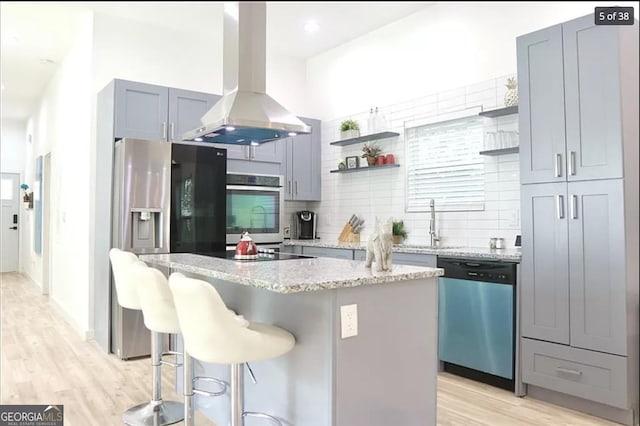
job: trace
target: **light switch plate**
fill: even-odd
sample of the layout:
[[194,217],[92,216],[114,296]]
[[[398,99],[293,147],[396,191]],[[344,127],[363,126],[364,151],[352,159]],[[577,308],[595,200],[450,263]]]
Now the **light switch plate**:
[[344,339],[349,337],[353,337],[358,335],[358,325],[357,304],[353,304],[351,305],[344,305],[340,307],[341,317],[341,338]]

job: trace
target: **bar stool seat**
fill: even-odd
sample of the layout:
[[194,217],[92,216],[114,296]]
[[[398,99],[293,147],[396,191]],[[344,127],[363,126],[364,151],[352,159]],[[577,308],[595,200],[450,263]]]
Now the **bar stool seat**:
[[[153,368],[152,373],[153,388],[151,401],[134,406],[123,413],[123,423],[132,426],[162,426],[176,423],[183,420],[184,407],[182,403],[171,401],[163,401],[161,394],[161,364],[165,363],[175,366],[176,364],[161,361],[161,353],[162,341],[159,332],[174,333],[180,333],[179,324],[174,310],[167,313],[167,309],[162,310],[162,315],[154,315],[150,322],[153,328],[149,327],[143,307],[149,303],[139,297],[139,286],[146,284],[147,277],[140,277],[135,273],[136,268],[147,267],[144,263],[138,260],[137,255],[113,247],[109,253],[113,271],[118,303],[122,306],[129,309],[142,310],[146,325],[151,331],[151,344],[152,348],[151,359]],[[161,273],[156,271],[163,277]]]
[[[229,364],[231,368],[231,426],[243,426],[243,417],[249,415],[267,419],[281,426],[281,420],[267,414],[244,411],[243,367],[246,363],[278,357],[292,350],[295,344],[295,338],[291,333],[281,328],[268,324],[249,322],[248,326],[240,323],[228,309],[213,285],[205,281],[189,278],[179,273],[173,273],[169,278],[169,286],[173,295],[186,351],[190,356],[203,362],[222,364]],[[185,424],[189,426],[188,417],[185,413]]]

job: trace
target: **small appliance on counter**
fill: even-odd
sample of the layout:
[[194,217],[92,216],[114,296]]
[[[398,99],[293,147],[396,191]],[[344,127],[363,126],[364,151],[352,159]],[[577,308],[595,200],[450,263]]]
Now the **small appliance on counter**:
[[250,237],[248,232],[243,234],[243,235],[239,243],[237,244],[235,252],[234,259],[243,260],[254,260],[258,258],[258,248],[251,237]]
[[299,211],[294,214],[294,219],[295,231],[293,234],[293,239],[302,239],[300,240],[314,239],[316,235],[317,219],[316,213],[309,211]]

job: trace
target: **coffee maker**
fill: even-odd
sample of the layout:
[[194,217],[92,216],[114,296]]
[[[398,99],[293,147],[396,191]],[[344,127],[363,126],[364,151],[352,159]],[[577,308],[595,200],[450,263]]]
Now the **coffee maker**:
[[294,214],[294,218],[295,230],[293,234],[293,238],[303,240],[310,239],[314,239],[316,235],[317,219],[316,213],[309,211],[299,211]]

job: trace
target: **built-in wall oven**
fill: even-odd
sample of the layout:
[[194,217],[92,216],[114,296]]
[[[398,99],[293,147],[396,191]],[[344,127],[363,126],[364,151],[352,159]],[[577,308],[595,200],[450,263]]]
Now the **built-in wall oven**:
[[227,245],[236,245],[244,232],[248,232],[258,245],[270,244],[275,245],[282,243],[283,239],[284,196],[282,184],[284,177],[276,175],[263,175],[227,173],[226,202],[226,239]]

